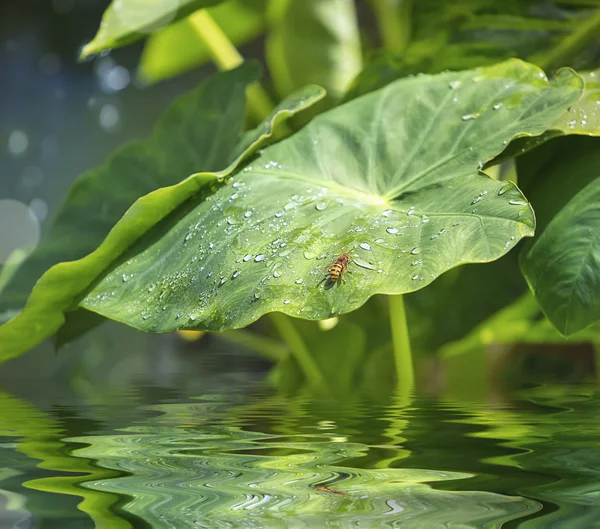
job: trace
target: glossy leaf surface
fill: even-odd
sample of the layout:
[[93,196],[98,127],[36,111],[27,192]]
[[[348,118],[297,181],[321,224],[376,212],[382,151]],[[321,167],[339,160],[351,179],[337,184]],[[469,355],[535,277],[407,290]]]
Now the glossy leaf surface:
[[531,190],[539,215],[542,232],[521,254],[521,264],[523,273],[546,315],[562,334],[571,335],[591,325],[600,321],[600,230],[600,151],[597,140],[589,138],[570,138],[566,141],[560,138],[560,149],[554,148],[555,156],[550,157],[534,174],[528,176],[527,185]]
[[[266,312],[278,311],[308,319],[321,319],[356,309],[375,293],[398,294],[421,289],[445,271],[464,263],[493,261],[507,252],[523,237],[533,235],[534,221],[531,207],[514,184],[495,181],[477,169],[500,152],[514,136],[541,134],[581,93],[581,79],[566,69],[550,84],[536,67],[517,61],[510,61],[490,68],[400,80],[378,91],[321,115],[294,136],[268,148],[223,187],[205,199],[191,200],[130,250],[83,299],[83,307],[146,331],[164,332],[179,328],[219,330],[246,326]],[[324,269],[345,250],[353,257],[345,284],[326,282]]]
[[[281,120],[300,111],[323,97],[323,90],[318,87],[309,87],[283,101],[263,123],[253,131],[242,134],[245,86],[256,78],[256,68],[250,64],[208,80],[196,95],[188,96],[168,112],[155,138],[127,147],[108,162],[107,166],[83,178],[64,207],[53,235],[32,262],[32,267],[26,275],[27,263],[16,273],[15,281],[22,271],[25,284],[32,279],[31,272],[44,269],[61,260],[79,259],[71,262],[60,262],[48,270],[36,284],[22,313],[0,328],[0,361],[19,355],[56,332],[65,322],[65,312],[76,310],[79,297],[98,276],[139,238],[194,196],[207,195],[217,185],[217,179],[231,173],[243,159],[267,143]],[[14,298],[9,297],[11,285],[7,286],[7,301],[9,308],[22,299],[22,288],[15,282]],[[83,208],[90,223],[79,225],[67,222]],[[106,182],[119,182],[125,192],[116,196]],[[214,171],[194,174],[186,178],[192,167],[196,170],[204,166]],[[100,217],[88,217],[89,211],[97,211]],[[131,207],[126,199],[136,200]],[[156,138],[162,138],[159,146]],[[85,240],[89,232],[90,241]]]
[[82,58],[131,43],[185,17],[199,9],[210,7],[222,2],[222,0],[113,0],[104,13],[99,29],[93,40],[85,45],[81,53]]

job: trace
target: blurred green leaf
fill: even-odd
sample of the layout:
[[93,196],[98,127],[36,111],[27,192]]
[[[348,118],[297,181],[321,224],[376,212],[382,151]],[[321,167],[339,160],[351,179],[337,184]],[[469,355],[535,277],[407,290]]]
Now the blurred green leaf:
[[423,72],[435,73],[448,69],[461,69],[487,65],[512,57],[528,60],[541,66],[550,72],[561,66],[569,65],[578,68],[596,67],[600,60],[597,46],[600,42],[600,1],[538,0],[458,0],[451,2],[440,0],[421,0],[414,2],[411,15],[413,39],[402,55],[383,51],[372,54],[363,70],[353,83],[346,100],[374,90],[398,78]]
[[309,83],[315,83],[325,88],[332,99],[337,100],[346,90],[350,82],[360,70],[362,65],[361,50],[356,14],[353,0],[275,0],[273,9],[272,28],[266,43],[266,57],[270,75],[279,94],[283,96]]
[[567,341],[556,329],[549,320],[544,317],[540,307],[532,293],[526,293],[519,298],[493,315],[476,327],[464,337],[458,340],[448,342],[439,349],[439,355],[443,357],[449,357],[468,353],[475,350],[480,350],[483,345],[494,344],[511,344],[528,343],[537,344],[586,343],[596,341],[600,336],[600,329],[589,329],[575,334]]
[[[188,19],[184,19],[152,34],[148,39],[142,55],[139,70],[139,75],[144,82],[155,82],[178,75],[188,70],[202,65],[210,60],[210,54],[202,40],[198,38],[195,27]],[[267,0],[230,0],[207,10],[234,45],[241,45],[259,36],[265,29],[265,13]]]
[[[266,312],[278,311],[306,319],[322,319],[359,308],[374,293],[399,294],[421,289],[448,269],[471,262],[488,262],[503,256],[523,237],[533,235],[533,211],[518,189],[512,184],[491,179],[477,170],[481,164],[497,155],[509,139],[522,134],[540,134],[562,111],[580,97],[581,80],[567,69],[552,83],[548,83],[537,68],[517,60],[488,68],[401,80],[375,93],[320,115],[294,136],[268,148],[230,182],[205,199],[200,197],[186,204],[112,266],[81,301],[80,306],[145,331],[166,332],[176,329],[219,330],[246,326]],[[344,250],[353,256],[346,285],[325,283],[324,267]]]
[[[526,181],[538,214],[540,229],[534,241],[524,249],[520,259],[523,273],[546,315],[562,334],[569,336],[600,321],[600,222],[600,152],[598,140],[587,138],[567,138],[553,141],[554,153],[538,170],[537,174],[528,176]],[[527,156],[536,156],[534,151]]]
[[495,262],[484,265],[469,265],[449,271],[433,283],[429,288],[413,293],[406,297],[407,306],[409,310],[409,327],[411,331],[411,341],[414,350],[426,354],[438,353],[444,345],[461,339],[489,319],[497,312],[513,302],[527,291],[527,286],[520,272],[516,252],[511,252]]
[[[59,330],[65,321],[65,313],[76,309],[80,296],[112,262],[119,259],[132,244],[180,207],[185,208],[191,199],[210,193],[218,186],[218,179],[230,174],[241,161],[269,141],[280,121],[319,100],[323,95],[322,89],[313,86],[283,101],[259,127],[244,135],[242,131],[245,87],[258,77],[256,65],[246,64],[239,68],[213,77],[169,110],[151,139],[128,146],[113,156],[106,166],[83,177],[73,189],[46,244],[16,274],[14,287],[7,287],[5,305],[12,307],[22,302],[24,292],[35,274],[51,266],[34,287],[23,312],[0,328],[0,361],[21,354]],[[197,173],[185,178],[191,171],[209,167],[213,172]],[[84,257],[101,242],[100,247]],[[75,316],[74,325],[82,323]],[[73,259],[77,261],[55,263]]]
[[224,0],[113,0],[104,13],[99,29],[93,40],[84,46],[80,55],[81,59],[113,48],[120,47],[138,40],[187,16],[199,9],[215,6]]

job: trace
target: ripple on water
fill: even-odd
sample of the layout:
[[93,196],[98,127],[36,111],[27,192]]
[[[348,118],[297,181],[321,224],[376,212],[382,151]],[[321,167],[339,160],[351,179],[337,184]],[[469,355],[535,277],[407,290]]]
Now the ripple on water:
[[539,508],[535,501],[480,491],[446,491],[433,488],[432,483],[469,478],[471,474],[407,468],[355,468],[343,464],[347,460],[358,460],[369,452],[369,445],[350,441],[337,431],[335,421],[319,421],[330,426],[300,432],[301,436],[268,434],[226,426],[193,426],[193,421],[182,429],[181,420],[202,415],[202,404],[186,405],[167,404],[156,408],[164,414],[141,426],[125,428],[116,435],[80,437],[69,440],[88,445],[76,451],[78,456],[93,459],[104,468],[117,468],[125,474],[117,479],[102,479],[87,483],[85,487],[131,497],[123,508],[155,527],[291,528],[342,527],[399,527],[406,528],[499,527],[503,522],[536,512]]

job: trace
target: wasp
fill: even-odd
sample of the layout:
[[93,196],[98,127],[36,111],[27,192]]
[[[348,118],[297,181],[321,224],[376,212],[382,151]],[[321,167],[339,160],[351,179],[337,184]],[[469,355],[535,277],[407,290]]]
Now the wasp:
[[347,283],[344,278],[344,274],[348,271],[348,266],[352,259],[349,254],[354,250],[354,248],[346,252],[345,252],[340,255],[323,269],[324,271],[328,271],[328,274],[325,279],[329,281],[331,284],[336,283],[340,278],[343,283]]

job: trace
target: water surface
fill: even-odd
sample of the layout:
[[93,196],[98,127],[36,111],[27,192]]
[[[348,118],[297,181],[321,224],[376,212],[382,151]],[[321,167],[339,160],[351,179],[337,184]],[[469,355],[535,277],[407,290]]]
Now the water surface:
[[534,385],[498,399],[463,400],[444,396],[429,397],[392,392],[389,396],[350,393],[342,396],[306,390],[293,395],[274,390],[260,378],[228,374],[187,388],[142,384],[104,388],[103,398],[37,406],[6,392],[0,394],[0,518],[1,528],[307,528],[330,527],[349,528],[396,527],[404,529],[465,528],[600,528],[600,395],[596,385]]

